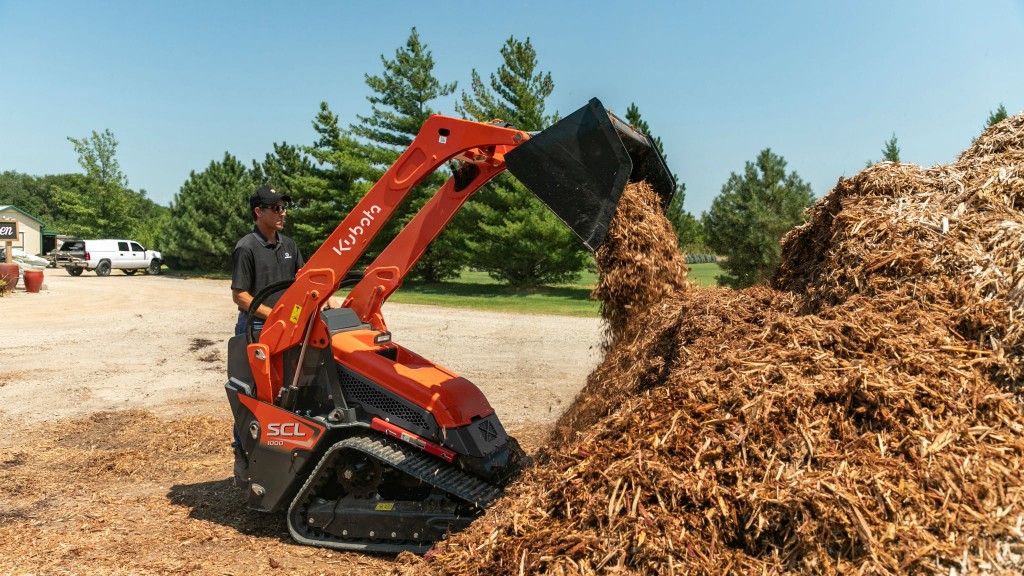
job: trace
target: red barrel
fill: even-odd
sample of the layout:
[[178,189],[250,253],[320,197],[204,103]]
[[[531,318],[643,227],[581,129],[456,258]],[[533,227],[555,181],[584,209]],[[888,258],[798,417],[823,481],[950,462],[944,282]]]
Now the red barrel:
[[17,286],[19,279],[19,266],[15,263],[7,264],[0,261],[0,278],[7,284],[0,290],[7,291],[13,291]]
[[35,269],[31,270],[26,270],[23,272],[25,288],[28,293],[38,293],[42,285],[44,276],[43,270]]

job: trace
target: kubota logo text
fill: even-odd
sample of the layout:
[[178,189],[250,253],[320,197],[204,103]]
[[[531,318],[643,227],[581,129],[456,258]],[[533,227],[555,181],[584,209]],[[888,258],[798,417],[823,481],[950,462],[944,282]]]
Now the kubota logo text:
[[307,435],[301,431],[299,423],[267,423],[267,437],[304,437]]
[[350,227],[348,236],[343,238],[338,241],[338,245],[331,249],[341,256],[344,252],[350,251],[364,234],[366,230],[375,220],[375,215],[381,212],[381,208],[377,205],[373,205],[368,209],[363,211],[363,216],[360,220],[359,225]]

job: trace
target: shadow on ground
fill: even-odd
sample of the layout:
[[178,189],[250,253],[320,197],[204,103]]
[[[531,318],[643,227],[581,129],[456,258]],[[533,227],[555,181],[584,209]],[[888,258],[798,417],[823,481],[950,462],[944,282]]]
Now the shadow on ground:
[[172,486],[168,494],[168,500],[173,504],[189,509],[189,517],[214,523],[233,528],[243,534],[251,536],[278,538],[284,541],[292,542],[288,531],[284,512],[269,513],[253,511],[246,507],[245,495],[242,490],[234,486],[230,479],[203,482],[192,484],[181,484]]

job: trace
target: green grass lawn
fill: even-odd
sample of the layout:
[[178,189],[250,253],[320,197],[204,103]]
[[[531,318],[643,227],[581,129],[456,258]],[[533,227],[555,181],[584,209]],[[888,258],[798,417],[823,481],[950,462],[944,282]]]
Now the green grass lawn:
[[717,263],[706,263],[704,264],[697,264],[687,265],[690,269],[688,277],[693,283],[699,286],[717,286],[717,278],[723,274],[723,271]]
[[390,302],[444,306],[498,311],[588,317],[597,317],[599,310],[599,302],[590,300],[589,295],[594,285],[593,275],[577,284],[541,287],[524,290],[517,290],[496,282],[484,273],[467,272],[455,280],[438,284],[429,284],[407,281],[389,298]]
[[[549,286],[524,290],[517,290],[496,282],[485,273],[468,271],[455,280],[438,284],[428,284],[408,281],[389,298],[389,302],[468,308],[480,310],[587,317],[597,317],[599,313],[599,302],[590,299],[590,294],[596,283],[596,274],[586,271],[577,283],[567,285]],[[699,285],[715,285],[716,279],[722,272],[718,264],[690,264],[690,280]]]
[[[498,283],[483,272],[466,271],[458,279],[438,284],[407,281],[389,298],[389,302],[416,304],[508,312],[586,317],[598,317],[600,304],[589,297],[598,280],[594,272],[584,272],[579,281],[573,284],[543,287],[524,290],[517,290]],[[687,265],[690,269],[689,277],[696,285],[713,286],[722,270],[716,263]],[[182,271],[169,271],[173,275],[230,278],[230,274],[205,274]],[[347,290],[338,294],[342,299]]]

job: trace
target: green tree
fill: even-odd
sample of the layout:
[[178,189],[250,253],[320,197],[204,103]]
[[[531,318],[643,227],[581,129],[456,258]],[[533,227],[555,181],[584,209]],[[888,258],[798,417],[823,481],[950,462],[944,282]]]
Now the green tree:
[[90,203],[90,199],[98,196],[95,184],[84,180],[76,187],[56,186],[51,189],[56,210],[62,216],[55,228],[65,234],[86,238],[99,238],[107,236],[120,236],[117,234],[107,235],[104,231],[106,227],[101,217],[101,210],[95,205]]
[[[491,277],[514,286],[533,286],[571,281],[579,277],[579,273],[590,261],[589,255],[577,237],[515,178],[506,173],[500,175],[475,195],[461,215],[469,232],[465,238],[472,267],[487,271]],[[510,36],[501,50],[503,63],[486,86],[475,69],[472,73],[471,92],[462,92],[457,111],[464,117],[480,121],[501,119],[523,131],[539,131],[557,120],[545,112],[545,101],[554,88],[550,73],[539,71],[536,53],[529,39],[521,42]]]
[[147,248],[162,251],[166,251],[165,245],[166,239],[164,232],[171,225],[172,215],[170,207],[150,202],[152,207],[150,215],[143,221],[146,225],[145,230],[137,233],[135,238]]
[[119,144],[111,131],[107,128],[101,135],[94,130],[90,137],[79,139],[68,137],[69,141],[73,143],[76,152],[79,156],[78,162],[83,168],[87,176],[96,180],[100,183],[114,188],[127,189],[128,185],[127,177],[122,173],[116,154],[116,149]]
[[1008,118],[1007,112],[1003,104],[1001,102],[996,111],[990,113],[984,130]]
[[252,172],[255,186],[271,185],[280,193],[289,195],[292,199],[288,212],[288,235],[294,239],[304,257],[308,258],[315,252],[343,218],[346,212],[337,203],[332,201],[332,192],[325,179],[319,177],[320,171],[312,162],[304,147],[275,143],[273,152],[267,154],[262,163],[253,162]]
[[[673,176],[676,183],[674,193],[666,212],[666,216],[672,224],[677,236],[680,247],[691,247],[705,244],[705,236],[703,228],[698,219],[684,209],[686,186],[674,171]],[[668,165],[668,157],[664,150],[663,142],[659,136],[653,136],[648,123],[643,119],[639,110],[635,103],[631,103],[627,110],[625,119],[632,127],[648,136],[664,160]]]
[[[412,28],[410,35],[404,47],[397,49],[393,61],[381,56],[384,71],[378,76],[366,75],[366,82],[372,92],[367,98],[371,104],[372,114],[366,117],[358,116],[360,123],[350,126],[350,133],[361,143],[354,151],[370,168],[367,180],[375,183],[409,146],[417,135],[422,125],[435,112],[429,102],[454,93],[456,83],[443,84],[433,75],[434,61],[426,44],[421,41],[416,29]],[[450,225],[429,247],[409,276],[435,282],[456,276],[465,264],[464,253],[458,249],[457,236]],[[447,179],[447,175],[439,170],[426,178],[409,193],[406,200],[369,249],[367,254],[372,257],[409,221]],[[342,146],[341,154],[347,153]]]
[[[359,144],[339,127],[339,119],[330,109],[326,102],[321,102],[319,111],[312,123],[318,137],[313,145],[299,147],[294,154],[275,151],[275,162],[281,169],[264,168],[269,180],[281,181],[279,185],[293,197],[292,234],[307,259],[317,250],[362,197],[370,187],[369,181],[380,174],[365,158]],[[364,267],[371,260],[365,255],[356,267]]]
[[168,265],[174,268],[208,271],[230,271],[232,253],[237,240],[249,231],[253,224],[248,212],[248,197],[256,187],[251,172],[231,154],[226,153],[221,162],[214,161],[201,173],[192,172],[173,201],[170,210],[171,217],[164,231],[166,237],[163,248]]
[[780,241],[786,232],[804,220],[804,210],[814,201],[811,187],[794,172],[785,173],[786,163],[783,158],[766,149],[761,151],[754,162],[747,162],[743,175],[732,173],[708,212],[704,216],[709,245],[719,254],[728,257],[721,265],[725,273],[719,277],[719,284],[739,288],[746,287],[766,281],[780,262]]
[[145,192],[135,192],[128,188],[128,180],[121,170],[116,155],[118,142],[109,129],[102,133],[92,132],[90,136],[82,139],[68,138],[78,155],[78,161],[85,173],[85,179],[52,186],[50,190],[54,204],[55,212],[60,215],[57,226],[64,233],[87,237],[135,238],[139,234],[154,235],[155,226],[151,219],[158,217],[159,209],[145,197]]
[[89,181],[87,177],[81,174],[63,174],[59,175],[47,175],[39,178],[41,197],[45,197],[51,218],[45,219],[48,229],[56,231],[61,234],[75,235],[74,225],[75,221],[63,208],[58,198],[62,191],[67,191],[76,195],[89,187]]
[[[898,163],[900,160],[899,154],[900,150],[897,144],[895,133],[893,133],[892,137],[886,141],[882,150],[883,157],[881,161],[886,161]],[[865,163],[865,167],[871,167],[878,162],[868,159]]]
[[541,130],[556,121],[558,117],[546,115],[545,102],[555,88],[550,73],[538,71],[537,55],[528,37],[525,42],[516,40],[514,36],[508,39],[500,50],[503,62],[496,73],[490,75],[487,86],[474,68],[471,73],[471,94],[463,92],[456,109],[463,117],[480,121],[503,120],[521,130],[532,131]]
[[897,144],[897,139],[894,132],[892,136],[886,143],[883,149],[882,148],[883,160],[896,163],[900,163],[900,150]]
[[[49,175],[38,177],[7,171],[0,174],[0,204],[11,204],[43,221],[46,229],[69,234],[78,234],[94,237],[105,234],[95,222],[102,208],[97,209],[94,213],[83,210],[99,197],[100,187],[96,180],[80,174]],[[126,236],[139,241],[148,247],[159,249],[157,245],[159,224],[168,212],[167,208],[156,204],[146,197],[145,191],[135,192],[123,190],[124,201],[132,207],[122,230],[128,230]],[[62,204],[58,202],[58,197],[67,200]],[[74,215],[82,213],[86,214],[80,218]]]
[[0,205],[12,205],[42,220],[49,226],[53,226],[53,211],[51,194],[46,179],[11,171],[0,172]]
[[137,241],[149,249],[163,250],[162,242],[163,238],[162,231],[170,220],[170,211],[169,207],[157,204],[147,197],[145,190],[140,190],[137,197],[128,237]]

